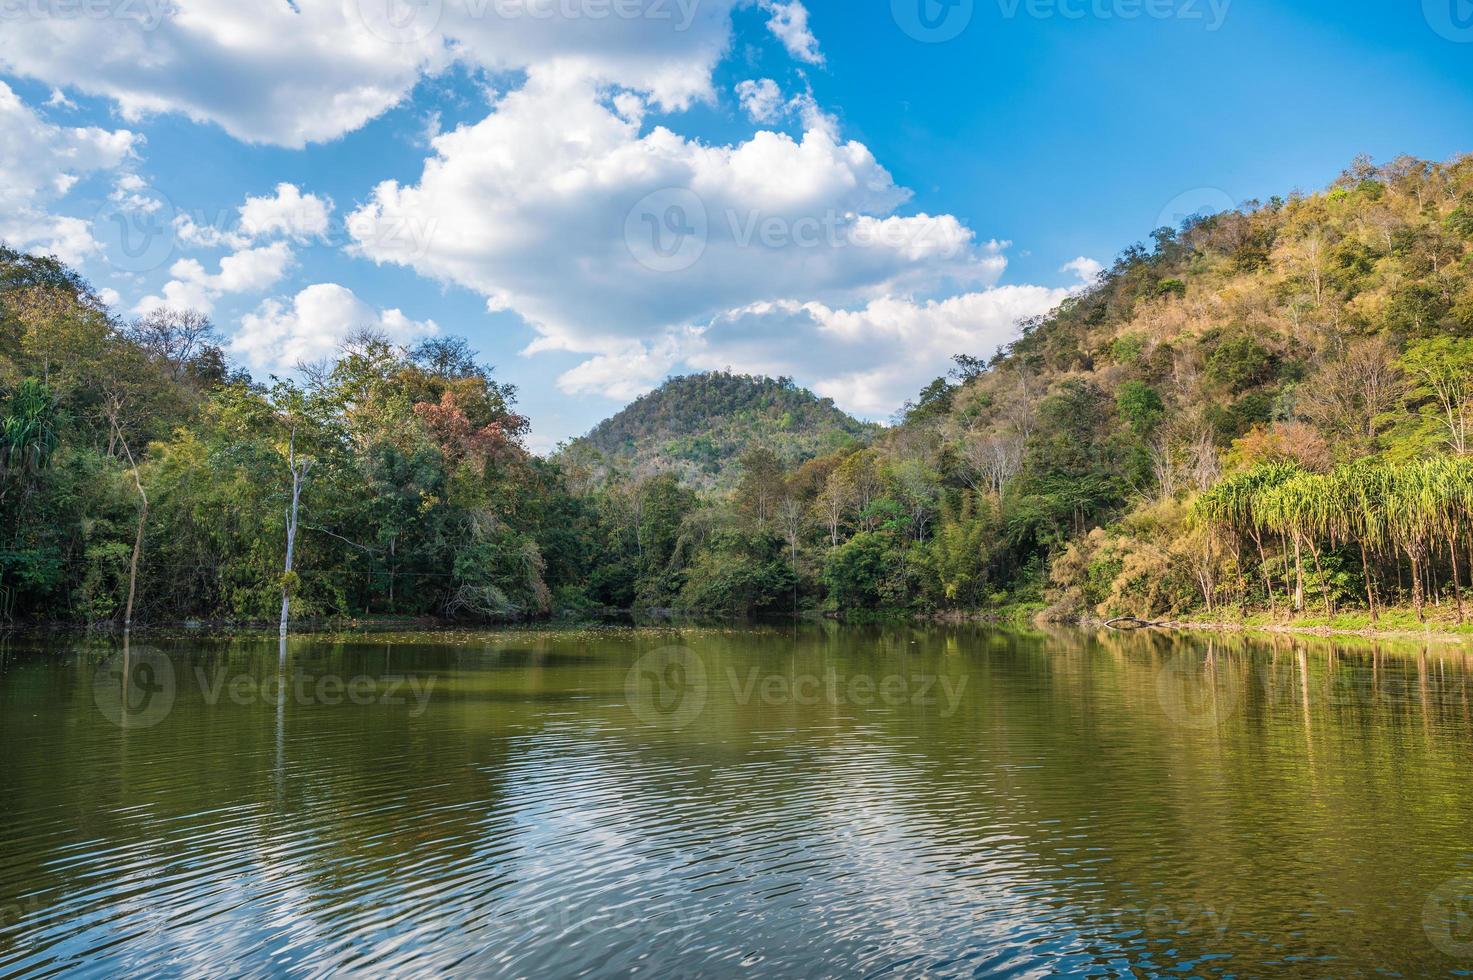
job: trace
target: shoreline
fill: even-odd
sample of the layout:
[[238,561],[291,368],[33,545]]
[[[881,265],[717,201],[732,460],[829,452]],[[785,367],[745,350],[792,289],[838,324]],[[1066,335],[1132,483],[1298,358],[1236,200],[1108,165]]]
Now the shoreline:
[[[1160,629],[1199,632],[1236,633],[1254,632],[1327,638],[1352,637],[1375,639],[1431,641],[1441,643],[1466,643],[1473,640],[1473,621],[1467,624],[1430,620],[1414,625],[1406,623],[1367,623],[1360,625],[1308,622],[1247,622],[1231,620],[1161,620],[1137,629]],[[1080,625],[1092,628],[1106,629],[1104,620],[1088,619],[1080,621]]]

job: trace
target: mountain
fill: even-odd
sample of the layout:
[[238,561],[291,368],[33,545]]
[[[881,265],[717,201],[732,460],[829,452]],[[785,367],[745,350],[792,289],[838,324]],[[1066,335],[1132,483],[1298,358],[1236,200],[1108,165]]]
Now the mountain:
[[713,371],[673,378],[606,420],[568,448],[570,456],[596,450],[606,466],[635,475],[674,472],[690,485],[707,488],[731,486],[737,479],[734,463],[747,449],[760,445],[774,452],[784,464],[791,465],[853,445],[868,443],[882,427],[859,421],[787,378],[775,379]]

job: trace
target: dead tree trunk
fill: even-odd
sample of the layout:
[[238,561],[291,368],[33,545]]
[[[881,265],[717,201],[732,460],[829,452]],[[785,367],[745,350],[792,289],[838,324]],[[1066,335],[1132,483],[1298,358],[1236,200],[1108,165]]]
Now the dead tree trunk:
[[295,455],[295,433],[293,429],[290,437],[289,448],[289,468],[292,479],[292,495],[288,520],[285,565],[282,588],[282,602],[279,632],[281,637],[287,636],[291,595],[294,585],[294,549],[297,532],[301,489],[311,462],[305,460],[299,465]]

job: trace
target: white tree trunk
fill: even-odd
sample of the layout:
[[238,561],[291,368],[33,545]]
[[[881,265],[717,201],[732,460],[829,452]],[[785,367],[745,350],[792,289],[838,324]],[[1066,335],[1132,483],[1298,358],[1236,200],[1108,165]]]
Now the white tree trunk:
[[294,569],[294,548],[298,525],[300,494],[307,465],[299,467],[295,461],[294,430],[291,436],[289,452],[289,467],[292,478],[292,497],[287,528],[287,538],[280,624],[280,636],[284,638],[287,634],[289,617],[291,586],[290,578]]

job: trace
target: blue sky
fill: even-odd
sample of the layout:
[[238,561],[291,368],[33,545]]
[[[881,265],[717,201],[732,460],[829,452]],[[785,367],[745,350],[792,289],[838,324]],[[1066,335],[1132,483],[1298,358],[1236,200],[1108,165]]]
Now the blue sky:
[[[159,305],[205,305],[239,360],[261,375],[328,352],[352,327],[376,327],[407,343],[430,332],[465,335],[520,393],[539,450],[583,431],[668,374],[715,367],[792,375],[859,415],[883,419],[958,353],[987,354],[1011,337],[1017,319],[1048,308],[1160,222],[1202,208],[1326,185],[1358,152],[1444,159],[1473,148],[1473,6],[1465,0],[1362,4],[1217,0],[878,0],[301,0],[248,10],[222,0],[93,0],[82,15],[40,0],[0,0],[0,237],[72,259],[128,314]],[[121,227],[156,230],[146,249],[123,250]]]

